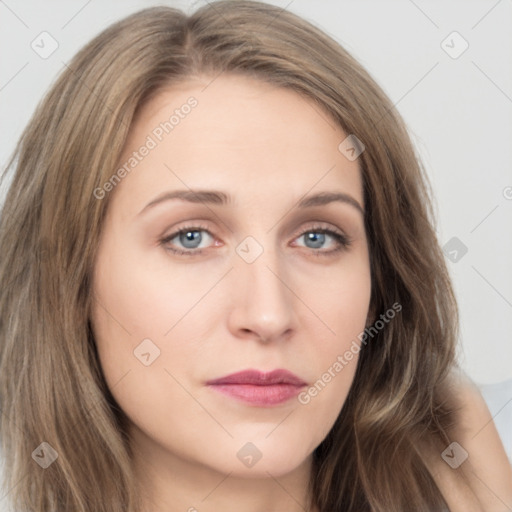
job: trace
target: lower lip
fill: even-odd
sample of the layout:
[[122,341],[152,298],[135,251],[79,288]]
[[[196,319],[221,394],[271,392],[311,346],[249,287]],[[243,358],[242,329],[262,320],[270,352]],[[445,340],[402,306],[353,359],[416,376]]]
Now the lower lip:
[[241,384],[218,384],[209,386],[219,392],[232,397],[255,405],[264,406],[269,406],[283,403],[298,395],[303,386],[299,386],[288,384],[262,385]]

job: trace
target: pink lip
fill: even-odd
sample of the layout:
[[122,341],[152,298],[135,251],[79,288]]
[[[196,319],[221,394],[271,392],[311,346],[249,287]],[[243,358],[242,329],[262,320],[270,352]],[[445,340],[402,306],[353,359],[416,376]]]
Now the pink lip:
[[208,386],[223,394],[248,402],[255,405],[264,406],[276,405],[287,401],[298,394],[301,388],[307,384],[304,381],[292,373],[286,370],[280,369],[268,373],[264,373],[256,370],[247,370],[205,382]]

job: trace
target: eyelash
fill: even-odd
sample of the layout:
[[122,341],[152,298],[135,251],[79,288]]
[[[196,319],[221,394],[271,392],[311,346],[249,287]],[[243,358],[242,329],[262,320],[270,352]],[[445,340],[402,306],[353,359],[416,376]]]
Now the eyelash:
[[[295,239],[303,236],[308,233],[315,233],[326,234],[332,237],[338,244],[337,248],[326,251],[310,249],[316,256],[331,256],[350,247],[353,241],[350,237],[333,230],[316,225],[300,233]],[[210,231],[205,226],[199,225],[182,226],[179,230],[160,240],[160,244],[165,246],[173,239],[179,235],[192,231],[193,232],[204,231],[214,238]],[[195,249],[185,250],[177,249],[167,246],[166,250],[178,255],[194,256],[202,254],[203,249]]]

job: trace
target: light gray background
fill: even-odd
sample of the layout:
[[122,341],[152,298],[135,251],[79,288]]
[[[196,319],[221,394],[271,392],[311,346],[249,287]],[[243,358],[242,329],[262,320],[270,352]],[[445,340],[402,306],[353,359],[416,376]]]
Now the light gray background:
[[[469,250],[455,262],[447,258],[461,312],[461,364],[476,383],[487,384],[512,378],[512,42],[512,0],[447,1],[405,0],[388,1],[352,0],[270,0],[275,4],[307,18],[341,43],[363,64],[390,97],[408,124],[413,140],[421,154],[433,183],[438,215],[438,236],[442,246],[456,236]],[[139,0],[108,1],[92,0],[30,1],[0,0],[0,162],[3,169],[17,140],[38,102],[57,75],[81,46],[112,22],[132,12],[158,3]],[[33,41],[38,42],[45,30],[59,43],[56,52],[43,59],[30,47]],[[181,8],[188,12],[204,4],[206,0],[170,1],[159,3]],[[450,57],[463,48],[463,41],[456,36],[449,36],[455,30],[470,46],[457,58]]]

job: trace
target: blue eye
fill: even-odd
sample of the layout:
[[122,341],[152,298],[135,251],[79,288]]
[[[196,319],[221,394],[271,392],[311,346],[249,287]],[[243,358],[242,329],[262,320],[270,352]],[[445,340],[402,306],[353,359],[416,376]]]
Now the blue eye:
[[[352,241],[348,236],[333,230],[320,227],[313,227],[299,234],[295,239],[305,238],[305,242],[311,244],[305,247],[313,250],[312,252],[318,256],[328,256],[348,248],[351,245]],[[175,254],[181,255],[192,256],[200,254],[205,247],[199,248],[205,237],[200,233],[205,233],[212,238],[214,237],[206,227],[197,225],[184,227],[161,240],[160,242],[168,250]],[[334,249],[317,251],[316,249],[322,249],[328,238],[334,239],[336,247]],[[176,247],[177,244],[181,245],[182,249]]]
[[312,244],[306,247],[313,249],[317,249],[322,248],[326,241],[326,237],[334,239],[337,246],[336,248],[330,250],[318,251],[313,251],[318,255],[328,255],[349,247],[352,241],[345,235],[329,229],[313,228],[303,233],[299,238],[305,237],[305,241]]
[[167,248],[172,252],[178,254],[201,254],[201,249],[197,250],[204,238],[201,233],[208,233],[209,236],[212,236],[208,230],[201,226],[192,226],[183,228],[162,240],[162,244],[170,244],[175,238],[186,250],[177,249],[172,247]]

